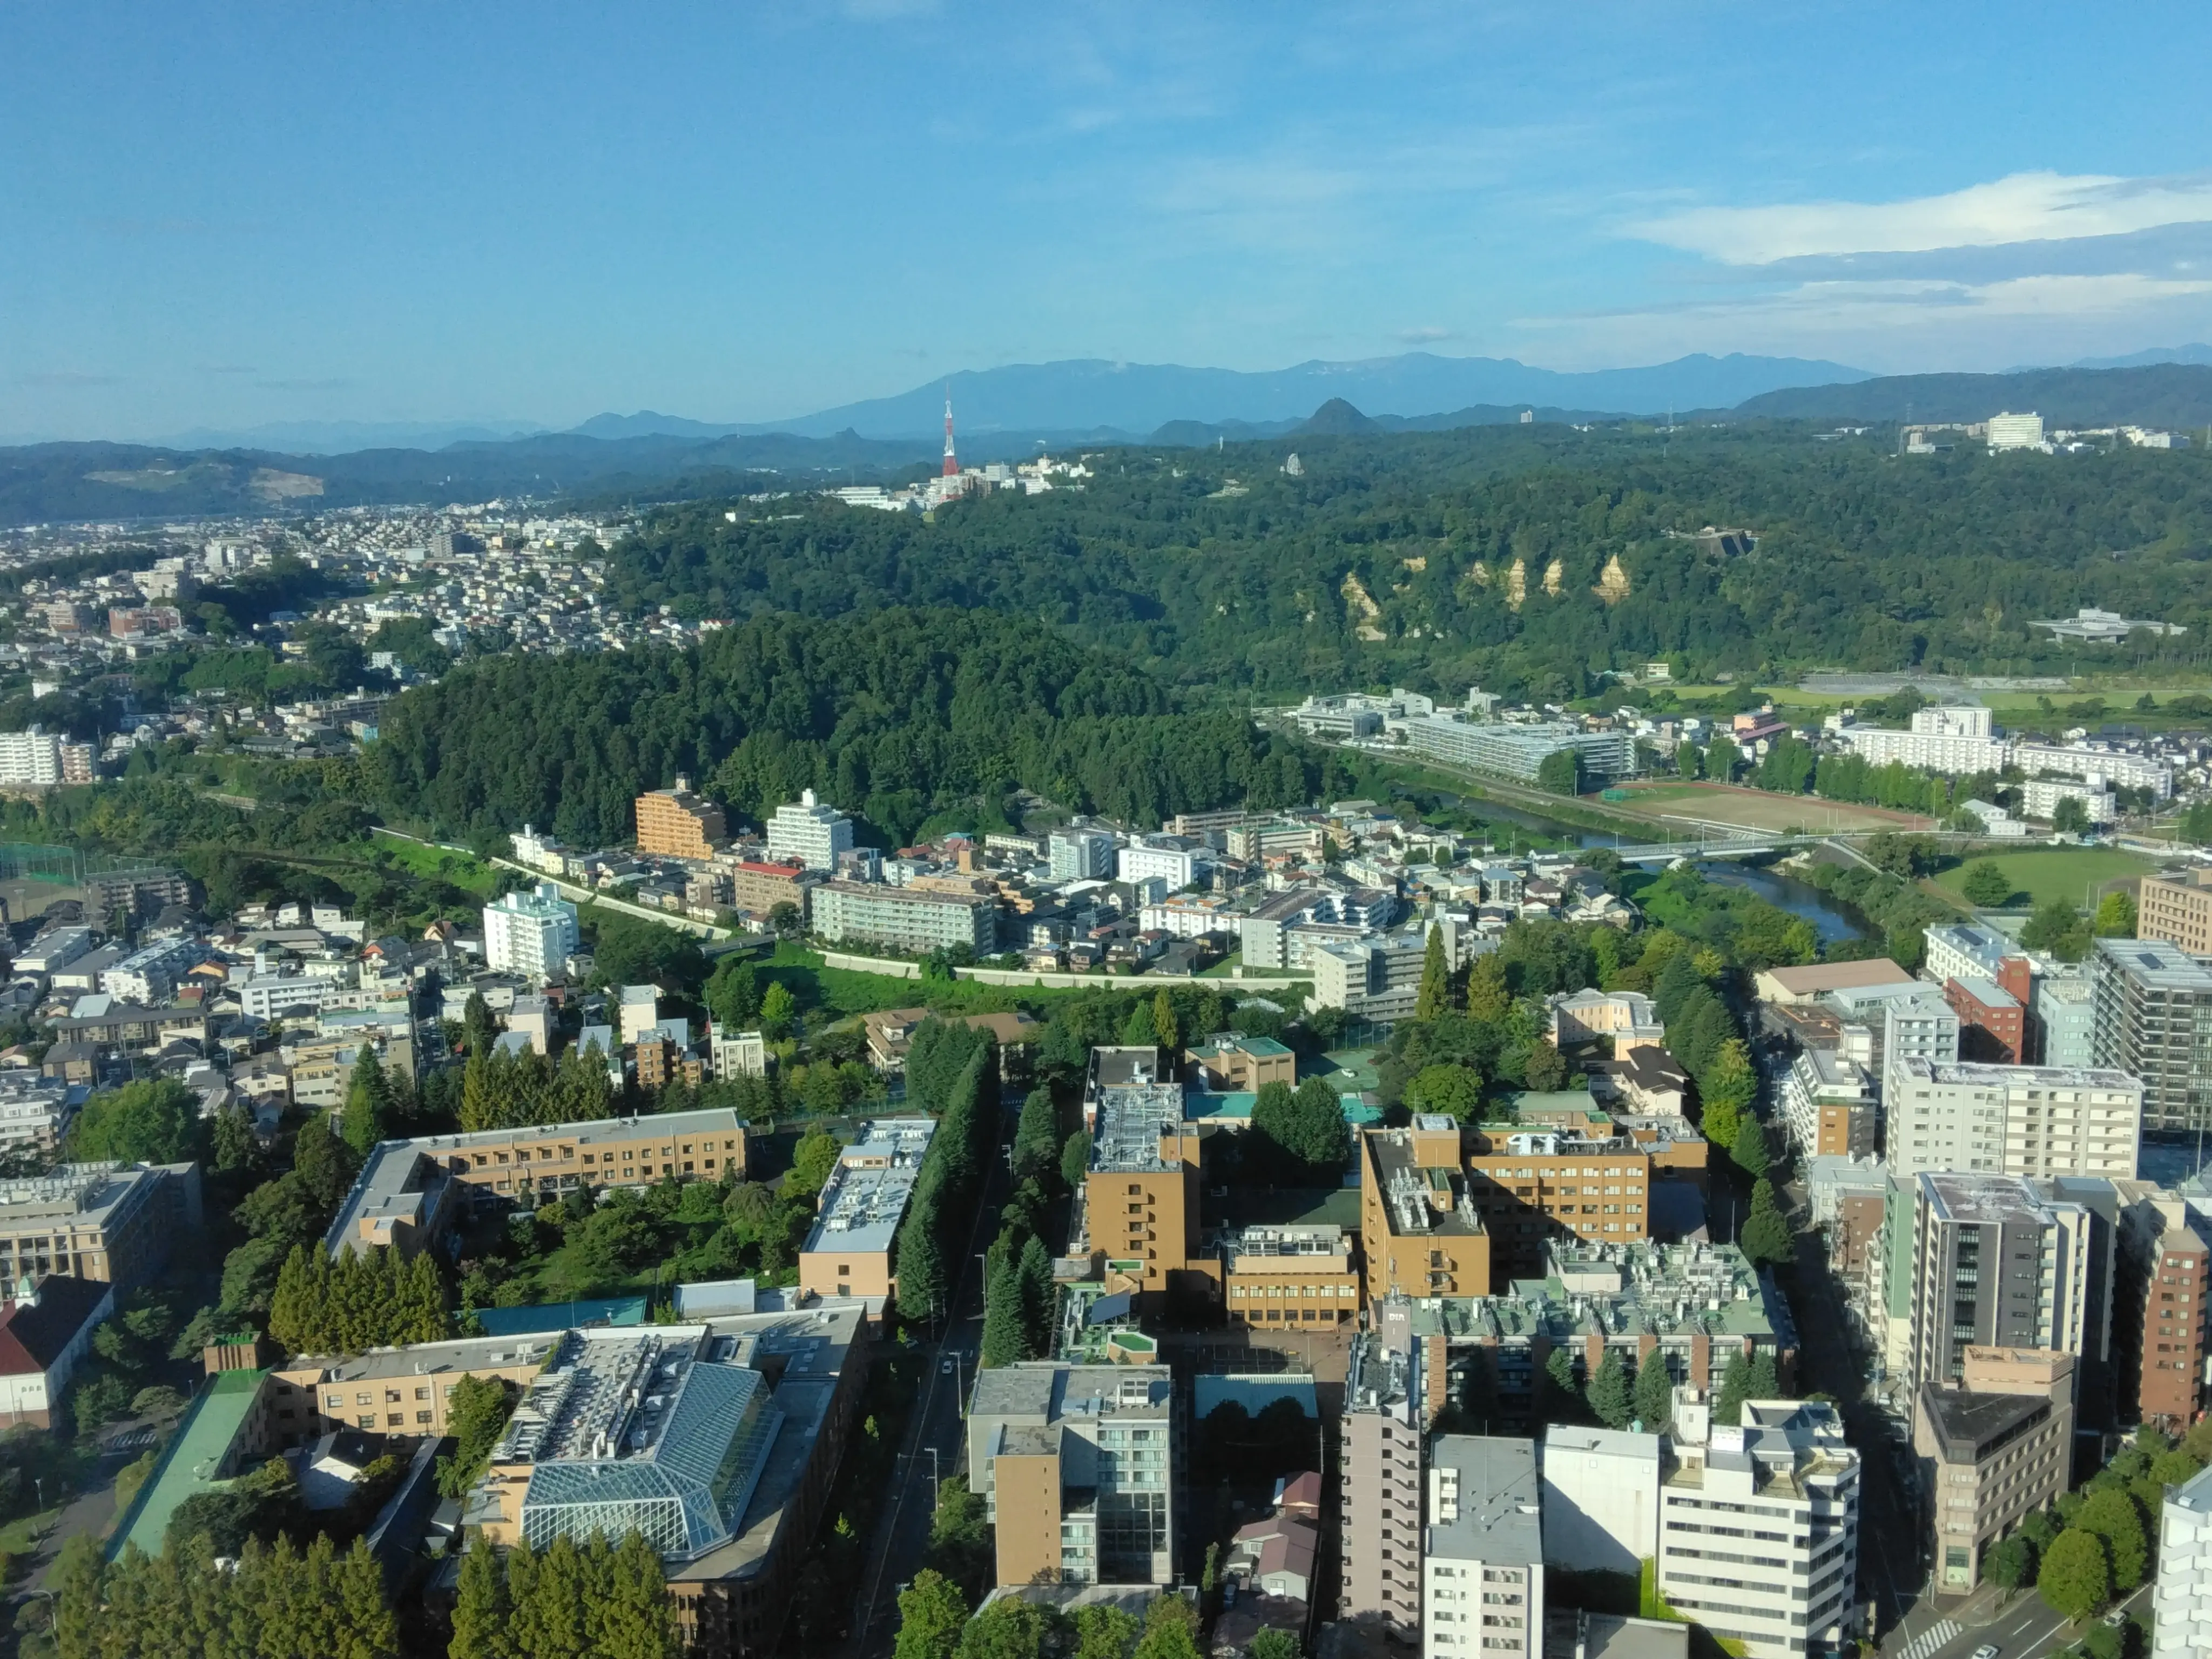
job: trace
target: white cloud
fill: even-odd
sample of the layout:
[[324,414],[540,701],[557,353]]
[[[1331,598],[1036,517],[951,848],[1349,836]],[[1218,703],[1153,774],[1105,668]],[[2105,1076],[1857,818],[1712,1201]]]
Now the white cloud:
[[2212,221],[2212,178],[2133,179],[2036,172],[2020,173],[1944,195],[1883,204],[1822,202],[1747,208],[1698,208],[1660,216],[1628,225],[1629,235],[1737,265],[1765,264],[1792,258],[1873,252],[1905,252],[2129,234],[2170,224]]

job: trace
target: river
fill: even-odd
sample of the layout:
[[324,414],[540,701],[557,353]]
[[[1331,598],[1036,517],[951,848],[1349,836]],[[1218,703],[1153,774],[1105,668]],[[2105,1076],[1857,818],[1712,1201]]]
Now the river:
[[[1868,927],[1854,910],[1818,889],[1776,867],[1749,865],[1738,860],[1699,860],[1696,866],[1708,879],[1742,887],[1812,924],[1823,945],[1865,934]],[[1486,798],[1465,797],[1458,802],[1468,812],[1508,827],[1508,845],[1512,827],[1531,830],[1548,839],[1589,848],[1607,848],[1620,845],[1623,836],[1610,831],[1592,830],[1547,818],[1539,813]]]

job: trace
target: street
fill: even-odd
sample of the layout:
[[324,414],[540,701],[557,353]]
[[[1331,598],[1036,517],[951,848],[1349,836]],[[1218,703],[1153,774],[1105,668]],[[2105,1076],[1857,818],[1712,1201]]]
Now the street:
[[[2001,1659],[2041,1659],[2078,1641],[2087,1627],[2073,1627],[2046,1607],[2032,1589],[2014,1593],[2000,1610],[1997,1592],[1984,1588],[1948,1613],[1912,1621],[1911,1627],[1895,1632],[1881,1650],[1887,1659],[1966,1659],[1984,1643],[1996,1646]],[[2135,1613],[2148,1613],[2151,1587],[2146,1584],[2118,1605],[2122,1610]]]

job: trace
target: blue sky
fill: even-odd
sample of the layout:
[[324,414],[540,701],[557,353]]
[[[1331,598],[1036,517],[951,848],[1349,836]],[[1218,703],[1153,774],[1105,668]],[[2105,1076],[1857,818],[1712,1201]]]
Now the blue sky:
[[609,408],[760,421],[904,389],[951,369],[1078,356],[1255,368],[1424,349],[1585,369],[1729,350],[1832,357],[1880,371],[2004,368],[2212,338],[2212,18],[2201,5],[1344,4],[823,5],[64,5],[0,2],[0,434],[125,437],[268,421],[510,418],[564,425]]

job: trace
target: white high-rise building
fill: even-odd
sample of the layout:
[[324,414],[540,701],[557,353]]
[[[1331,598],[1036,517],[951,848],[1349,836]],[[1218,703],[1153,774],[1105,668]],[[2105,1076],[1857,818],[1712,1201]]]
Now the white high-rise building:
[[2008,411],[1992,416],[1987,422],[1987,445],[1991,451],[2041,447],[2045,442],[2045,426],[2042,417],[2036,412],[2014,413]]
[[1859,1509],[1859,1453],[1845,1443],[1844,1421],[1832,1403],[1755,1400],[1744,1403],[1740,1425],[1714,1425],[1707,1446],[1680,1445],[1680,1463],[1660,1486],[1660,1553],[1656,1565],[1657,1589],[1669,1604],[1718,1636],[1740,1640],[1750,1659],[1796,1659],[1845,1650],[1857,1624],[1854,1597]]
[[1164,837],[1158,841],[1138,842],[1118,849],[1115,878],[1132,884],[1155,878],[1164,881],[1169,892],[1179,891],[1194,882],[1200,862],[1199,853]]
[[1931,1171],[1993,1172],[2038,1179],[2068,1176],[2129,1180],[2136,1177],[2143,1089],[2140,1081],[2119,1071],[1931,1061],[1910,1054],[1892,1069],[1887,1105],[1889,1166],[1900,1177]]
[[535,980],[544,980],[562,971],[580,945],[577,907],[562,898],[555,883],[543,882],[529,891],[506,894],[483,909],[486,963],[494,970],[520,974]]
[[2163,1504],[2158,1547],[2158,1566],[2153,1597],[2154,1632],[2150,1659],[2197,1659],[2212,1651],[2212,1469],[2206,1469],[2166,1494]]
[[1534,1443],[1527,1439],[1440,1434],[1431,1441],[1426,1474],[1426,1515],[1420,1552],[1422,1594],[1421,1643],[1423,1659],[1540,1659],[1544,1650],[1545,1570],[1540,1481]]
[[1053,831],[1048,842],[1048,878],[1056,882],[1111,878],[1115,872],[1115,841],[1111,834],[1096,830],[1070,829]]
[[836,871],[839,855],[854,845],[851,819],[836,809],[820,803],[812,789],[806,789],[797,804],[787,803],[778,808],[765,827],[769,862],[779,863],[796,862],[809,869]]

